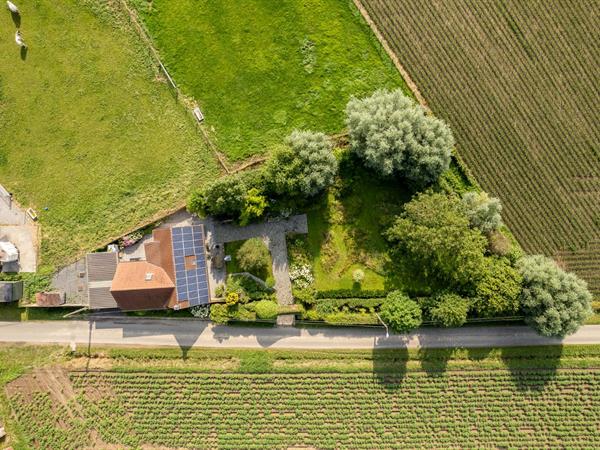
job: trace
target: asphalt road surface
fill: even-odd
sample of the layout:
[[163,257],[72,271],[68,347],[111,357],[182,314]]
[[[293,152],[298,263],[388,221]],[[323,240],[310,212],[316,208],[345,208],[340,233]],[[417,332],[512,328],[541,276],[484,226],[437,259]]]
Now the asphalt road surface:
[[490,347],[559,344],[600,344],[600,325],[583,326],[577,333],[562,340],[542,337],[526,326],[489,326],[466,327],[454,329],[426,328],[407,335],[393,335],[386,337],[383,329],[331,328],[243,327],[239,326],[221,326],[198,320],[119,318],[117,319],[9,322],[0,322],[0,342],[43,344],[56,343],[60,344],[111,345],[168,347],[249,348],[345,349],[465,347]]

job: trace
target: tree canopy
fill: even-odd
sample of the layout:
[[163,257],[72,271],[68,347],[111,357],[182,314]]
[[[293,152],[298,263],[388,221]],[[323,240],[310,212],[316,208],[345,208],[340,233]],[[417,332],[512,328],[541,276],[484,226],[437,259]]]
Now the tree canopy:
[[252,238],[245,241],[237,251],[236,256],[239,265],[242,270],[253,274],[260,277],[264,277],[268,271],[268,267],[271,262],[270,252],[264,242],[259,238]]
[[503,258],[486,258],[486,269],[481,279],[476,282],[474,291],[475,301],[474,306],[479,315],[484,317],[517,314],[519,307],[519,296],[521,292],[522,284],[522,278],[519,272],[511,266],[507,259]]
[[523,288],[520,298],[521,307],[528,322],[538,333],[547,336],[561,337],[574,333],[585,320],[592,314],[591,305],[592,296],[588,290],[586,283],[575,275],[564,271],[551,259],[541,255],[522,257],[517,263],[517,267],[523,277]]
[[266,177],[271,190],[276,194],[293,196],[312,197],[322,192],[333,183],[338,169],[338,163],[332,151],[332,144],[330,140],[325,134],[308,131],[301,131],[295,130],[286,140],[286,145],[277,149],[267,164]]
[[462,198],[463,205],[464,205],[466,214],[469,219],[471,226],[478,228],[483,232],[487,234],[498,230],[502,224],[501,212],[502,208],[499,198],[490,197],[486,192],[477,192],[471,191],[465,193]]
[[434,300],[435,304],[429,309],[429,313],[433,321],[438,323],[445,327],[457,327],[463,325],[466,321],[469,308],[469,300],[453,293],[446,292],[436,295]]
[[393,331],[403,333],[408,332],[420,326],[422,322],[422,313],[418,304],[401,291],[394,291],[389,293],[380,310],[380,317]]
[[466,216],[459,198],[441,193],[426,192],[419,194],[405,205],[405,210],[388,231],[387,236],[395,250],[409,256],[419,268],[423,276],[428,279],[433,279],[456,286],[464,286],[482,278],[486,268],[484,255],[487,245],[487,241],[480,231],[469,227],[469,220]]
[[349,101],[346,110],[346,122],[348,127],[351,147],[364,161],[366,165],[384,176],[398,175],[423,184],[434,182],[449,167],[454,139],[449,127],[441,120],[427,114],[424,108],[405,96],[400,89],[394,91],[378,90],[372,96],[360,99],[354,98]]

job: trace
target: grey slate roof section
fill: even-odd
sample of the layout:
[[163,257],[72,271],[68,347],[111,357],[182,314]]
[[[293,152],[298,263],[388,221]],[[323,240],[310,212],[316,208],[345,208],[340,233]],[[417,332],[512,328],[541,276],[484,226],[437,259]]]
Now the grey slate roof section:
[[114,277],[118,261],[118,254],[113,252],[111,253],[91,253],[86,256],[86,260],[88,280],[89,305],[90,309],[101,309],[118,308],[117,304],[110,292],[110,283]]
[[0,303],[6,303],[18,301],[22,298],[23,290],[23,281],[15,281],[13,282],[0,282]]

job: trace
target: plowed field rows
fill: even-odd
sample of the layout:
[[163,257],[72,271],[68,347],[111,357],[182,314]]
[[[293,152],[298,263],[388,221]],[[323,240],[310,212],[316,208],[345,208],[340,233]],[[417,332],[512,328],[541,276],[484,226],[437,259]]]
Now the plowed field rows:
[[588,281],[595,294],[600,293],[600,250],[596,243],[600,237],[600,92],[600,11],[592,0],[521,1],[517,0],[480,1],[476,0],[361,0],[364,6],[382,34],[396,53],[435,113],[449,121],[457,137],[458,151],[484,189],[501,198],[504,204],[506,221],[526,251],[557,257]]

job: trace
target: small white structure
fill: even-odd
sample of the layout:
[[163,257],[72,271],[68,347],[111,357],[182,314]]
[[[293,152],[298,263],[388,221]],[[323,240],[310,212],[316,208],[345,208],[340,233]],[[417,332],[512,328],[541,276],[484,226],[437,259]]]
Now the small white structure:
[[204,116],[199,107],[195,107],[193,110],[194,117],[195,117],[198,123],[200,123],[204,120]]
[[18,250],[13,243],[6,241],[0,241],[0,263],[9,263],[18,261],[19,257],[19,253]]
[[8,0],[7,1],[7,6],[11,13],[18,14],[20,15],[20,12],[18,8],[15,4]]

